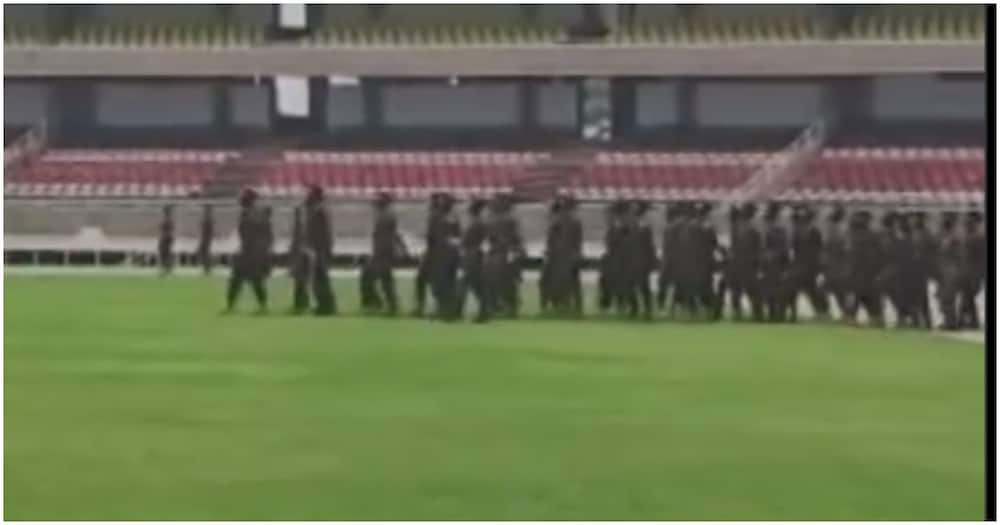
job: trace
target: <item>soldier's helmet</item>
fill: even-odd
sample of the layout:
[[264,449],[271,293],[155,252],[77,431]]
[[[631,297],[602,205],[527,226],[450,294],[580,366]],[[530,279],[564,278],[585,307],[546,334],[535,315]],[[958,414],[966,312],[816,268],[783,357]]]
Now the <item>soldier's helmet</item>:
[[730,222],[737,222],[742,219],[745,215],[745,210],[743,206],[738,205],[734,205],[729,207],[728,214],[728,218]]
[[925,224],[926,217],[926,213],[922,211],[914,211],[909,214],[909,221],[913,227],[918,228],[923,228]]
[[896,212],[892,211],[887,211],[883,216],[881,222],[882,227],[886,229],[890,229],[894,227],[897,220],[897,216]]
[[248,207],[253,205],[257,201],[258,197],[257,192],[251,188],[245,188],[241,193],[238,199],[238,202],[241,207]]
[[636,215],[640,217],[644,215],[648,212],[650,208],[650,203],[646,200],[642,199],[638,199],[633,202],[633,208]]
[[475,198],[470,201],[468,206],[468,210],[470,214],[475,215],[479,215],[485,207],[487,203],[484,199],[479,198]]
[[319,203],[323,201],[324,197],[324,192],[321,186],[317,185],[310,185],[307,191],[305,201],[307,205],[311,205]]
[[771,201],[773,202],[768,202],[767,207],[765,214],[765,220],[769,222],[773,222],[777,220],[780,216],[782,209],[780,203]]
[[549,213],[554,215],[558,213],[565,205],[562,197],[558,197],[552,201],[549,206]]
[[751,202],[747,202],[742,207],[742,216],[747,220],[751,220],[756,216],[757,210],[757,206]]
[[977,228],[983,221],[983,217],[981,212],[977,211],[969,211],[966,216],[966,227],[971,230]]
[[455,198],[451,194],[445,193],[441,193],[438,198],[438,206],[441,211],[445,213],[449,212],[453,209],[455,202]]
[[393,202],[393,198],[391,194],[387,192],[379,192],[376,196],[373,203],[377,209],[383,209],[389,206]]
[[829,222],[836,224],[841,223],[845,217],[846,213],[844,207],[841,205],[835,205],[829,216]]
[[942,228],[948,230],[952,229],[955,225],[957,221],[957,215],[955,212],[947,211],[941,214],[941,224]]

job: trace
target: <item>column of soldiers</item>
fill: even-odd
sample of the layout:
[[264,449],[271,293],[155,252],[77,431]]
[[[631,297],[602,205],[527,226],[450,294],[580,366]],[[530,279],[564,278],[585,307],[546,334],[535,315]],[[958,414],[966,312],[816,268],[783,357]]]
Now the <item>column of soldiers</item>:
[[[871,213],[863,209],[850,214],[836,206],[821,224],[811,206],[793,206],[789,228],[781,219],[785,205],[767,202],[759,219],[756,204],[737,204],[727,210],[730,242],[724,247],[712,220],[713,204],[706,202],[679,202],[668,204],[658,252],[647,201],[616,201],[606,208],[605,249],[598,262],[597,306],[600,312],[638,319],[653,319],[656,308],[667,312],[670,318],[720,320],[728,308],[733,319],[761,322],[795,322],[800,298],[805,298],[816,318],[829,319],[835,306],[843,321],[855,322],[862,311],[871,325],[885,325],[885,303],[891,304],[899,326],[932,329],[928,287],[934,281],[944,330],[980,327],[975,300],[985,283],[986,240],[980,212],[967,213],[961,225],[958,213],[943,212],[938,231],[928,229],[925,212],[885,213],[876,230]],[[449,322],[463,318],[470,295],[480,305],[474,319],[482,323],[498,317],[517,318],[521,307],[520,292],[525,251],[511,195],[499,195],[490,200],[475,199],[469,202],[465,221],[460,220],[455,198],[443,193],[432,196],[425,235],[426,248],[420,260],[415,284],[416,316],[423,316],[428,292],[435,302],[435,317]],[[539,279],[539,304],[544,315],[582,317],[585,305],[581,273],[584,266],[582,225],[574,199],[560,196],[549,208],[544,257]],[[288,264],[294,281],[293,313],[336,314],[336,302],[328,276],[333,240],[322,189],[315,187],[296,210]],[[399,233],[391,195],[381,193],[375,200],[370,254],[361,264],[360,293],[364,312],[396,316],[399,306],[393,270],[410,255]],[[250,190],[241,197],[240,248],[234,262],[227,300],[230,309],[245,282],[251,284],[262,310],[267,307],[264,281],[270,272],[271,232],[268,208],[259,206],[255,194]]]

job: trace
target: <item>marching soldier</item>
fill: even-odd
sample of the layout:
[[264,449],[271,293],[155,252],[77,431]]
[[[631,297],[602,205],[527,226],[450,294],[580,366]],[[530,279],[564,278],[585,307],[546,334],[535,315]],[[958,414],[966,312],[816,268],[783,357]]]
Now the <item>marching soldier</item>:
[[453,212],[454,200],[450,195],[444,194],[439,199],[439,217],[434,226],[435,230],[432,234],[434,246],[431,252],[428,278],[430,279],[432,292],[437,308],[437,316],[444,320],[455,320],[459,314],[457,275],[460,263],[459,245],[461,234],[461,228],[458,220]]
[[214,237],[214,216],[212,204],[205,204],[203,208],[203,214],[200,226],[200,234],[198,246],[198,257],[203,269],[204,275],[210,275],[213,269],[214,263],[211,250]]
[[902,241],[897,228],[897,214],[890,210],[883,215],[881,231],[878,235],[881,246],[880,254],[882,255],[881,270],[877,277],[877,283],[882,295],[888,298],[899,319],[905,319],[907,315],[901,294],[902,287],[900,281],[897,255],[901,250]]
[[173,257],[174,231],[173,206],[168,204],[163,207],[163,214],[159,229],[158,250],[158,259],[161,276],[169,275],[172,271],[174,262]]
[[415,301],[415,306],[412,316],[417,317],[423,316],[427,291],[430,281],[431,268],[439,247],[440,239],[435,238],[435,232],[442,231],[438,224],[443,216],[441,205],[445,193],[433,193],[428,203],[428,214],[425,232],[425,249],[420,259],[414,283]]
[[692,203],[684,203],[679,205],[679,219],[672,247],[675,255],[672,261],[675,292],[674,302],[682,309],[688,319],[694,318],[698,310],[698,286],[705,268],[699,268],[699,264],[703,264],[700,255],[704,250],[700,245],[700,228],[697,221],[697,207]]
[[963,255],[963,243],[956,230],[957,215],[952,212],[942,213],[940,237],[937,252],[938,258],[937,267],[938,285],[937,294],[939,302],[939,306],[943,319],[942,330],[959,330],[957,304],[958,294],[961,283]]
[[486,308],[481,320],[486,320],[500,313],[512,317],[516,317],[519,304],[519,262],[524,253],[518,221],[510,215],[511,207],[510,197],[503,195],[496,195],[491,207],[492,216],[487,229],[488,251],[484,267]]
[[[734,318],[738,320],[743,319],[743,296],[746,295],[750,301],[752,318],[758,322],[763,320],[763,312],[760,295],[759,282],[761,243],[761,236],[752,223],[756,208],[751,202],[735,208],[731,211],[731,247],[727,265],[726,280],[730,293],[730,303]],[[720,309],[724,299],[725,293],[719,293]]]
[[668,204],[665,214],[666,225],[662,233],[660,267],[657,295],[657,304],[661,310],[667,308],[668,297],[670,300],[669,315],[674,316],[674,298],[670,291],[675,289],[675,259],[679,256],[676,252],[676,240],[680,217],[679,206]]
[[847,234],[844,230],[843,223],[846,215],[843,207],[837,205],[828,217],[829,226],[824,244],[823,269],[826,290],[832,295],[843,319],[849,319],[854,317],[854,308],[851,295],[851,275],[849,245]]
[[911,264],[915,270],[911,280],[908,284],[909,289],[907,295],[913,298],[914,302],[912,314],[917,327],[925,329],[932,329],[932,323],[928,293],[929,281],[935,278],[936,248],[936,242],[933,236],[926,227],[924,212],[917,211],[912,213],[910,217],[911,228],[910,241],[913,245],[915,256]]
[[565,255],[569,266],[569,312],[575,316],[583,316],[583,290],[580,273],[583,265],[583,228],[582,223],[576,213],[577,202],[571,197],[565,197],[561,213],[562,219],[565,225],[562,229],[562,234],[564,241],[562,247],[565,251]]
[[305,229],[305,236],[309,265],[308,279],[311,283],[315,308],[314,313],[321,316],[332,315],[336,313],[336,301],[329,277],[329,270],[333,247],[333,240],[329,218],[322,189],[317,186],[312,186],[309,191],[305,203],[306,214]]
[[791,321],[797,321],[797,297],[804,292],[810,302],[813,311],[817,318],[823,319],[827,317],[828,305],[826,298],[819,288],[819,279],[821,268],[821,256],[823,249],[823,242],[822,235],[813,223],[814,215],[813,211],[807,207],[803,206],[797,209],[792,238],[792,263],[793,291],[790,303]]
[[550,205],[547,216],[547,225],[545,247],[545,251],[538,282],[541,313],[548,313],[555,305],[554,295],[552,287],[553,258],[557,256],[557,248],[559,232],[559,209],[562,202],[558,197]]
[[770,203],[765,215],[765,228],[763,237],[761,286],[766,310],[766,317],[769,322],[783,322],[785,318],[785,311],[788,304],[787,299],[789,251],[788,237],[785,228],[779,223],[781,208],[778,203]]
[[640,300],[644,319],[652,319],[653,298],[649,280],[651,272],[657,267],[656,251],[652,228],[645,216],[649,208],[649,203],[645,201],[636,201],[628,212],[628,220],[626,232],[627,239],[626,246],[629,256],[626,260],[625,276],[628,284],[627,298],[628,302],[629,315],[634,318],[639,315]]
[[386,193],[379,193],[374,203],[375,213],[374,226],[372,236],[372,253],[368,269],[371,281],[381,295],[376,294],[378,304],[383,307],[383,313],[393,316],[398,312],[398,303],[393,272],[394,265],[399,258],[405,256],[406,250],[397,230],[397,218],[391,208],[392,196]]
[[983,286],[986,269],[986,241],[982,226],[982,215],[974,210],[967,215],[964,248],[964,255],[961,282],[959,313],[959,328],[974,329],[979,329],[980,325],[976,302],[976,298]]
[[695,244],[693,255],[695,259],[696,278],[695,285],[698,308],[701,313],[706,319],[714,320],[719,309],[714,284],[714,278],[717,267],[717,255],[719,248],[717,234],[710,218],[712,207],[710,202],[702,202],[697,206],[694,238]]
[[293,281],[293,299],[292,314],[303,314],[309,307],[309,276],[311,269],[311,264],[305,244],[305,236],[302,217],[303,211],[301,206],[295,206],[293,213],[293,225],[288,254],[289,273]]
[[462,275],[459,287],[459,313],[464,312],[464,305],[469,293],[475,294],[479,308],[477,320],[481,321],[486,320],[486,306],[484,276],[484,260],[483,245],[486,239],[487,226],[482,217],[482,212],[486,205],[486,201],[479,199],[474,199],[468,206],[469,221],[462,235]]
[[[918,327],[920,323],[919,300],[921,295],[919,286],[922,270],[920,266],[918,248],[913,238],[912,224],[905,215],[898,213],[895,226],[897,231],[896,238],[888,258],[889,264],[895,268],[898,300],[901,309],[897,312],[897,327]],[[923,280],[924,287],[922,295],[926,295],[926,281]]]
[[232,311],[245,283],[249,283],[258,303],[258,313],[265,313],[267,309],[267,293],[265,284],[270,264],[270,245],[271,239],[267,219],[263,208],[257,205],[257,193],[251,189],[246,189],[239,198],[240,212],[238,226],[239,248],[234,257],[229,283],[227,289],[225,314]]
[[866,211],[861,211],[856,213],[852,221],[852,227],[850,239],[850,247],[851,287],[853,296],[858,307],[864,309],[871,325],[880,327],[884,325],[882,299],[877,277],[882,273],[883,260],[882,245],[876,233],[870,229],[871,215]]

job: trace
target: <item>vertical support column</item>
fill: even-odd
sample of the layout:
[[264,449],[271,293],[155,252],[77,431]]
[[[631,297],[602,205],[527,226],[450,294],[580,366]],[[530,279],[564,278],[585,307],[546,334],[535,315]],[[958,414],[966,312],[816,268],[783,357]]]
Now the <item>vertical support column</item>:
[[536,131],[539,127],[539,119],[538,82],[534,79],[521,79],[518,85],[518,95],[520,114],[519,120],[521,128],[527,131]]
[[97,125],[96,118],[97,95],[94,81],[87,79],[67,79],[53,85],[50,95],[49,115],[50,119],[49,134],[73,141],[78,141],[93,137]]
[[213,129],[218,134],[228,133],[232,128],[233,122],[231,93],[225,80],[219,80],[212,84]]
[[384,110],[382,96],[382,84],[376,79],[361,79],[362,95],[362,100],[364,116],[365,128],[370,131],[381,130],[384,125]]
[[618,78],[612,80],[611,93],[611,104],[612,132],[614,137],[621,137],[630,133],[635,129],[637,116],[636,83],[633,78]]
[[309,111],[310,129],[315,132],[319,133],[324,131],[326,126],[326,115],[327,101],[329,93],[329,82],[326,77],[318,76],[314,76],[309,78]]
[[678,128],[685,132],[693,130],[697,127],[696,103],[697,89],[697,82],[691,79],[682,77],[677,80],[676,100],[678,115]]

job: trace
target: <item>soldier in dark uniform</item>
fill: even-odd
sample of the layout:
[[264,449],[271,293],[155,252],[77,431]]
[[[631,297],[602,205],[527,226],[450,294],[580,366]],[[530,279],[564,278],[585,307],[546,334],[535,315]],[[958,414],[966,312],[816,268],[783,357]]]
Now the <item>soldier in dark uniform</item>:
[[440,197],[439,206],[439,217],[434,225],[435,229],[430,236],[433,240],[433,248],[431,252],[428,274],[434,299],[437,306],[437,316],[443,320],[454,320],[459,316],[458,291],[458,272],[461,261],[459,247],[461,235],[461,227],[458,219],[453,212],[454,200],[450,195],[445,194]]
[[554,294],[552,288],[553,259],[557,257],[557,249],[559,230],[559,210],[562,200],[558,198],[551,203],[548,211],[545,250],[538,282],[539,290],[540,309],[543,314],[549,313],[555,306]]
[[629,317],[638,317],[641,303],[643,318],[652,319],[653,296],[650,284],[650,275],[656,267],[657,263],[655,243],[652,228],[646,217],[649,207],[649,202],[640,200],[633,203],[628,213],[625,247],[627,254],[624,276],[627,280],[627,303]]
[[428,203],[428,214],[425,232],[425,249],[419,261],[414,283],[415,305],[412,315],[417,318],[423,316],[428,288],[430,284],[430,276],[435,255],[440,243],[438,239],[434,239],[434,232],[440,231],[438,225],[443,214],[441,206],[445,193],[433,193]]
[[960,328],[971,329],[980,329],[980,324],[976,302],[976,298],[982,289],[985,280],[987,251],[986,241],[982,226],[982,217],[981,213],[974,211],[967,214],[964,244],[964,253],[960,291],[960,298],[958,320]]
[[[897,327],[919,327],[919,306],[921,274],[922,270],[920,266],[918,247],[914,241],[911,223],[904,214],[898,214],[895,225],[897,234],[887,261],[895,268],[896,278],[895,284],[900,309],[897,313]],[[923,280],[924,288],[922,295],[926,296],[926,280]]]
[[789,242],[787,232],[780,222],[781,206],[777,203],[770,203],[765,214],[765,227],[762,241],[761,288],[766,311],[766,319],[770,322],[784,322],[786,311],[788,307],[788,290]]
[[262,209],[265,225],[264,230],[265,241],[267,246],[266,271],[266,276],[269,278],[273,269],[274,259],[274,253],[275,237],[273,227],[273,208],[269,206],[264,206]]
[[214,237],[214,221],[213,206],[210,204],[205,204],[203,208],[203,214],[200,226],[200,234],[198,246],[198,257],[203,269],[203,273],[207,275],[211,274],[214,264],[211,250]]
[[897,227],[897,216],[895,212],[889,211],[884,214],[882,220],[882,228],[878,235],[881,246],[882,261],[880,272],[877,277],[878,288],[884,296],[888,298],[893,307],[898,319],[904,319],[908,316],[901,296],[902,289],[897,254],[901,251],[901,247],[904,243],[900,237]]
[[937,243],[933,236],[926,228],[924,212],[912,212],[909,218],[911,226],[910,241],[913,245],[915,257],[911,264],[915,271],[907,285],[909,288],[906,294],[914,300],[913,313],[916,327],[926,329],[933,328],[928,295],[929,281],[935,278],[936,250]]
[[464,305],[469,293],[475,294],[479,307],[478,320],[485,320],[484,277],[483,270],[484,260],[483,245],[486,238],[487,226],[482,217],[482,212],[486,205],[486,201],[479,199],[474,199],[468,206],[469,221],[462,235],[461,249],[462,263],[462,274],[459,285],[459,313],[464,312]]
[[305,202],[306,217],[305,224],[305,239],[310,267],[309,272],[316,315],[332,315],[336,313],[336,304],[335,295],[331,286],[329,275],[329,270],[333,249],[333,237],[329,218],[322,189],[316,185],[309,189]]
[[303,210],[301,206],[295,206],[293,213],[293,225],[288,254],[289,273],[293,281],[293,299],[292,314],[301,314],[308,310],[310,301],[309,296],[309,281],[311,269],[310,255],[305,245],[305,234],[303,226]]
[[850,238],[850,260],[852,293],[858,307],[864,309],[869,319],[869,323],[875,326],[884,326],[882,296],[878,281],[878,277],[882,271],[883,261],[882,244],[877,234],[870,228],[871,216],[868,211],[860,211],[853,217]]
[[405,256],[406,250],[397,230],[397,220],[395,214],[391,208],[392,198],[388,193],[380,193],[374,202],[375,216],[372,238],[372,254],[369,264],[370,278],[382,294],[377,301],[383,308],[383,313],[390,315],[396,315],[398,308],[398,303],[393,272],[394,265],[399,258]]
[[576,213],[577,203],[573,197],[566,197],[563,204],[562,219],[566,225],[562,230],[565,241],[563,247],[566,251],[570,267],[569,282],[569,294],[568,307],[571,314],[578,317],[583,315],[583,287],[581,277],[581,272],[583,264],[583,225]]
[[815,316],[821,319],[828,318],[828,303],[826,297],[820,290],[819,281],[821,270],[821,258],[823,250],[823,241],[821,233],[814,223],[814,212],[807,207],[802,206],[797,209],[792,237],[792,261],[793,291],[790,303],[791,321],[797,321],[797,299],[799,294],[805,294],[809,301]]
[[257,194],[251,189],[246,189],[240,196],[239,203],[241,207],[238,224],[239,248],[234,257],[226,297],[226,314],[232,311],[245,283],[249,282],[258,304],[258,313],[264,313],[267,309],[267,293],[265,285],[270,263],[270,233],[264,210],[257,203]]
[[691,203],[678,204],[679,221],[676,227],[676,233],[672,242],[673,253],[672,262],[675,291],[675,302],[685,314],[688,319],[694,318],[698,312],[699,291],[698,287],[704,271],[699,265],[704,263],[702,255],[704,251],[701,241],[701,232],[697,217],[698,211],[697,207]]
[[487,229],[488,250],[484,266],[484,292],[486,307],[481,320],[486,320],[500,314],[516,318],[519,306],[519,264],[524,252],[518,221],[510,214],[512,202],[508,195],[496,195],[491,207],[491,217]]
[[679,255],[676,249],[676,239],[680,216],[679,205],[668,204],[665,214],[666,223],[662,233],[660,265],[657,294],[657,304],[660,309],[668,308],[668,298],[670,301],[669,310],[672,317],[674,308],[674,299],[671,293],[675,288],[675,260]]
[[[757,209],[751,202],[742,206],[734,208],[731,212],[731,239],[725,279],[730,293],[730,303],[734,318],[738,320],[743,319],[743,296],[746,295],[750,301],[752,318],[758,322],[763,320],[763,308],[761,302],[759,281],[761,250],[761,235],[752,222]],[[721,309],[725,294],[720,292],[719,303]]]
[[627,251],[626,238],[627,230],[626,217],[628,213],[628,204],[624,201],[617,201],[612,203],[609,211],[607,228],[605,234],[605,251],[602,263],[601,275],[602,285],[602,295],[600,299],[600,306],[603,311],[613,308],[620,314],[624,313],[627,301],[628,287],[626,271],[629,255]]
[[161,276],[169,275],[172,271],[174,262],[173,249],[175,227],[173,216],[173,205],[165,205],[163,208],[163,214],[159,229],[158,250],[158,259]]
[[828,218],[829,224],[824,245],[823,269],[824,281],[824,287],[833,297],[843,319],[849,319],[854,317],[854,308],[851,293],[851,275],[848,238],[843,226],[846,211],[840,206],[836,206]]
[[942,330],[955,330],[959,329],[957,302],[962,273],[964,254],[964,248],[962,240],[956,230],[957,215],[952,212],[946,212],[942,214],[937,255],[937,278],[938,282],[937,293],[940,309],[943,319]]
[[718,303],[720,299],[716,296],[714,279],[718,264],[719,243],[717,233],[711,219],[712,205],[708,202],[700,202],[697,208],[695,243],[696,248],[694,252],[697,272],[696,284],[698,309],[701,316],[709,320],[716,320],[720,310]]

